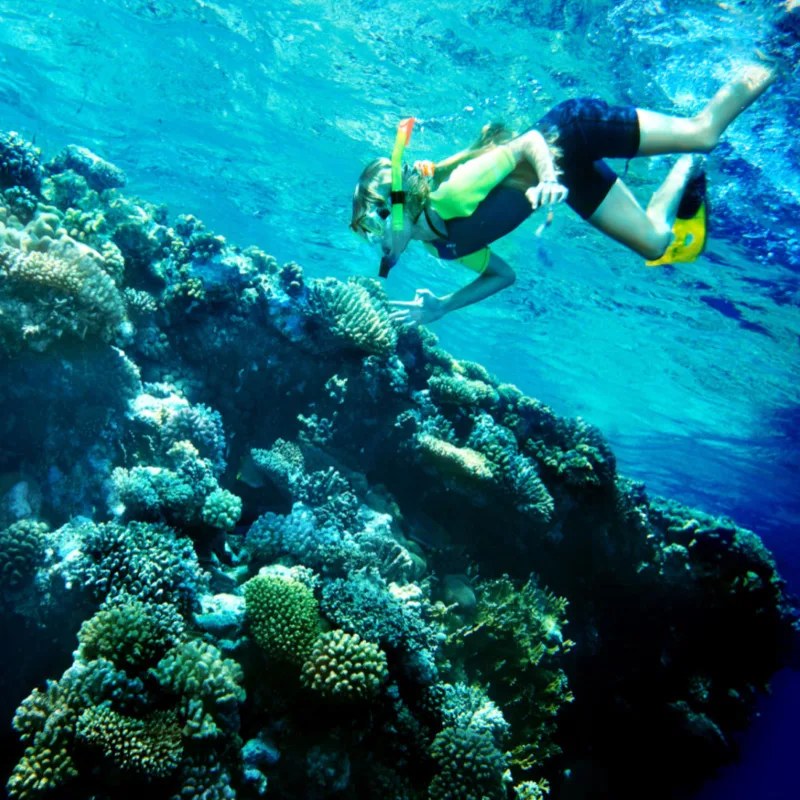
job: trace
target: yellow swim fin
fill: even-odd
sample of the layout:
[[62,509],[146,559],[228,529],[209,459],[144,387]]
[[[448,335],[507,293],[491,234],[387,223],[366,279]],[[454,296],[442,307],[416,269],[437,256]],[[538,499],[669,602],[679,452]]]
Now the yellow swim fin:
[[706,173],[702,171],[689,181],[682,197],[675,223],[672,228],[675,238],[662,257],[653,261],[646,261],[646,266],[657,266],[678,263],[689,263],[694,261],[702,254],[706,245],[708,225],[708,211]]

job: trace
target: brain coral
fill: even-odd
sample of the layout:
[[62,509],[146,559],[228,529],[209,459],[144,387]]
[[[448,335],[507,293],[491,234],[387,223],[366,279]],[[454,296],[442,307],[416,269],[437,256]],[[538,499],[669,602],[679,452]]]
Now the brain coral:
[[304,665],[302,677],[304,683],[327,697],[349,700],[362,699],[375,695],[388,674],[386,655],[378,646],[362,639],[356,634],[349,634],[339,629],[319,636],[308,659]]

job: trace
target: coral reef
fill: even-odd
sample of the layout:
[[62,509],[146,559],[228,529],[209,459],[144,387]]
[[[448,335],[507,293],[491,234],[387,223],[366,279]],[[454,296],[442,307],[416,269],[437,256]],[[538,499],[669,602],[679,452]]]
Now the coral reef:
[[142,796],[173,798],[490,798],[559,796],[565,773],[591,758],[593,774],[623,796],[647,790],[657,800],[701,781],[735,755],[734,734],[747,724],[772,675],[798,660],[798,607],[760,538],[733,523],[648,495],[643,485],[618,475],[614,455],[600,433],[581,419],[566,419],[475,363],[452,358],[429,330],[394,323],[383,290],[371,279],[315,279],[294,261],[281,265],[257,246],[240,249],[187,213],[171,219],[167,209],[123,194],[124,175],[101,156],[71,145],[42,168],[38,151],[17,134],[0,134],[0,411],[5,445],[0,452],[0,614],[11,650],[0,669],[20,743],[7,786],[11,798]]

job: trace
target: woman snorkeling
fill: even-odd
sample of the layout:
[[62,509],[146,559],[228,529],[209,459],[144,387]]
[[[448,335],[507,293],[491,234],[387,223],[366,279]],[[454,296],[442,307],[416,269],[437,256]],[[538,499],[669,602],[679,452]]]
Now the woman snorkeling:
[[[655,264],[694,260],[705,246],[705,177],[694,154],[711,153],[728,126],[776,80],[775,70],[756,64],[723,87],[694,118],[678,118],[631,106],[610,106],[602,100],[583,98],[561,102],[522,135],[515,135],[501,124],[486,126],[475,144],[439,163],[417,162],[412,169],[402,165],[402,151],[410,136],[413,118],[400,125],[392,159],[376,158],[364,170],[354,191],[351,230],[382,248],[380,275],[385,278],[411,240],[419,240],[440,259],[456,260],[478,273],[475,280],[450,295],[438,297],[426,289],[418,289],[414,301],[393,303],[395,320],[428,324],[455,310],[480,301],[515,282],[513,268],[489,249],[488,245],[512,231],[537,210],[547,206],[549,224],[553,206],[565,202],[597,229]],[[643,210],[628,188],[602,159],[682,154]]]

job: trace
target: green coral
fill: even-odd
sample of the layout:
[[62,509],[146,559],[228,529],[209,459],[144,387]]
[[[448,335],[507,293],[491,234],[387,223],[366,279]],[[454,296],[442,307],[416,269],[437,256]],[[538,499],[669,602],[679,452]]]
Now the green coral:
[[494,405],[498,399],[498,394],[492,386],[482,381],[463,377],[456,374],[450,375],[441,373],[430,376],[428,383],[431,399],[438,404],[463,406],[486,405]]
[[28,747],[12,772],[6,787],[11,799],[31,800],[66,784],[79,774],[75,759],[75,736],[78,717],[85,709],[112,701],[120,706],[133,708],[141,704],[143,687],[141,681],[129,679],[123,672],[118,672],[107,660],[100,659],[87,663],[77,662],[57,681],[48,681],[46,691],[36,689],[21,704],[14,717],[13,726]]
[[507,795],[505,786],[507,765],[505,757],[490,733],[465,727],[447,727],[436,736],[431,747],[431,755],[439,765],[439,772],[431,782],[428,794],[429,800],[504,800]]
[[281,490],[288,493],[290,488],[291,482],[304,472],[305,464],[304,457],[300,447],[295,443],[278,438],[269,449],[252,449],[250,454],[254,466],[258,472],[268,478]]
[[563,636],[567,601],[539,587],[533,577],[520,589],[507,577],[478,583],[478,601],[474,618],[466,625],[461,625],[456,616],[445,645],[445,653],[449,659],[454,677],[467,683],[476,680],[491,686],[491,695],[511,724],[512,738],[512,765],[528,769],[560,751],[552,739],[555,731],[554,719],[561,707],[574,699],[567,687],[566,675],[555,663],[556,656],[571,649],[573,643]]
[[253,637],[269,658],[301,666],[309,656],[319,631],[319,615],[318,604],[311,589],[298,581],[272,576],[258,576],[245,583],[246,617]]
[[177,644],[183,634],[184,626],[181,616],[173,605],[166,604],[144,603],[132,598],[127,600],[123,597],[114,600],[99,611],[89,620],[83,623],[78,634],[80,646],[76,656],[87,662],[102,657],[121,667],[142,669],[155,664],[169,648]]
[[202,510],[202,520],[211,527],[227,531],[233,530],[241,515],[242,507],[242,500],[225,489],[215,489],[205,500]]
[[378,294],[376,289],[369,289],[353,278],[345,284],[333,278],[314,282],[310,291],[309,304],[313,314],[323,322],[326,334],[342,344],[377,355],[387,355],[395,350],[397,342],[397,333],[390,319],[386,300]]
[[494,472],[488,459],[477,451],[466,447],[459,447],[451,443],[428,434],[423,434],[416,437],[415,441],[419,451],[421,460],[444,475],[452,476],[458,481],[474,484],[482,485],[486,488],[491,487],[494,477]]
[[124,773],[132,773],[152,779],[166,777],[175,771],[180,764],[183,749],[180,727],[175,709],[156,711],[142,719],[125,716],[105,705],[86,709],[77,720],[76,735],[78,740],[100,751],[105,760]]
[[374,696],[388,676],[386,655],[376,644],[364,640],[357,634],[350,634],[340,630],[335,630],[319,636],[308,659],[303,667],[302,679],[305,684],[326,697],[345,700],[358,700]]
[[238,730],[238,706],[245,701],[245,692],[241,685],[243,674],[241,667],[236,661],[222,657],[221,652],[211,644],[199,641],[192,641],[173,648],[150,672],[163,688],[179,697],[179,710],[183,724],[183,736],[194,739],[207,739],[219,737]]
[[7,591],[20,588],[31,580],[44,555],[44,544],[43,535],[49,530],[47,525],[33,520],[20,520],[0,532],[0,586]]

